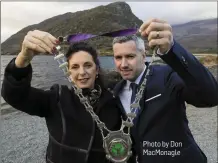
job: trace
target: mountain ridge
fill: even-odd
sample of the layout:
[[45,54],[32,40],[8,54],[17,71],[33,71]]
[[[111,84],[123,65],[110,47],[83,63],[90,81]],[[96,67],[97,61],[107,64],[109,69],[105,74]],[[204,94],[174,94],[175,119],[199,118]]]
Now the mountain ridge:
[[[15,55],[19,53],[21,47],[22,41],[28,31],[36,29],[46,31],[57,37],[61,35],[64,36],[68,34],[75,33],[86,33],[99,34],[112,31],[128,28],[139,28],[143,22],[137,17],[133,14],[131,8],[127,3],[123,2],[115,2],[107,5],[101,5],[94,8],[81,11],[73,12],[75,13],[69,12],[46,19],[39,23],[27,26],[11,36],[2,43],[1,44],[1,55]],[[199,20],[187,22],[187,23],[172,25],[173,29],[174,38],[189,51],[197,53],[217,53],[217,19],[215,18],[213,19]],[[92,44],[98,49],[103,49],[103,52],[108,51],[111,53],[111,46],[112,38],[99,38],[97,39],[91,39],[90,42]]]

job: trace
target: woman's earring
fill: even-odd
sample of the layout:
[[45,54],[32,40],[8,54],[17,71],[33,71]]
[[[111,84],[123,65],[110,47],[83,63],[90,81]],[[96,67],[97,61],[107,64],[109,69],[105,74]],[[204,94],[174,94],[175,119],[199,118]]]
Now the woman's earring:
[[97,73],[96,78],[98,78],[98,74]]

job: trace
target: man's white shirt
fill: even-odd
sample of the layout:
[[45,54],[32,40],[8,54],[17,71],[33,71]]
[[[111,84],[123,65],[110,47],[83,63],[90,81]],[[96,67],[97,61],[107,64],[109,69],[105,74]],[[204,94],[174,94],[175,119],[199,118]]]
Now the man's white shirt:
[[[127,80],[126,84],[125,85],[119,95],[119,97],[124,108],[126,112],[126,113],[130,113],[131,112],[130,109],[131,98],[132,94],[132,90],[130,86],[131,82]],[[136,79],[134,83],[139,84],[139,82],[140,82],[143,75],[146,69],[146,64],[144,68],[144,69],[137,79]]]

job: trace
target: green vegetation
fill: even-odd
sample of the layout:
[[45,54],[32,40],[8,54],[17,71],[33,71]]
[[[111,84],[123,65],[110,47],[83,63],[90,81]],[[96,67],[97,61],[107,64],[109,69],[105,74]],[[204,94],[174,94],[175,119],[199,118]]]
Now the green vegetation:
[[205,56],[198,57],[198,60],[204,65],[208,67],[216,65],[218,65],[218,54],[217,56],[213,55],[209,55],[209,54]]

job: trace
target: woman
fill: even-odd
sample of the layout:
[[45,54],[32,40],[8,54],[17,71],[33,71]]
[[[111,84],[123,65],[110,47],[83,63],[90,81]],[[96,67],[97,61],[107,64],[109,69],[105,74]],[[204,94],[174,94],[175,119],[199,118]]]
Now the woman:
[[[101,133],[92,117],[82,104],[79,99],[75,94],[74,90],[70,89],[66,86],[58,86],[58,84],[53,85],[50,89],[46,91],[31,87],[32,72],[32,68],[30,63],[33,57],[41,53],[47,53],[52,54],[56,51],[56,47],[58,44],[58,40],[50,34],[46,32],[35,30],[28,33],[25,37],[23,42],[21,51],[16,58],[12,59],[6,67],[2,87],[2,95],[6,102],[15,108],[28,114],[43,117],[45,117],[47,126],[49,133],[49,141],[46,154],[46,162],[49,163],[102,163],[109,162],[106,158],[105,152],[102,146],[103,143]],[[94,109],[94,112],[98,115],[100,120],[104,122],[107,128],[113,131],[120,129],[122,112],[118,106],[116,100],[110,92],[106,89],[101,81],[99,74],[100,70],[100,66],[97,57],[97,51],[85,43],[76,43],[70,47],[66,55],[68,63],[68,68],[70,72],[70,76],[75,85],[82,89],[84,95],[88,98],[91,105]],[[135,158],[132,156],[128,162],[134,162]]]

